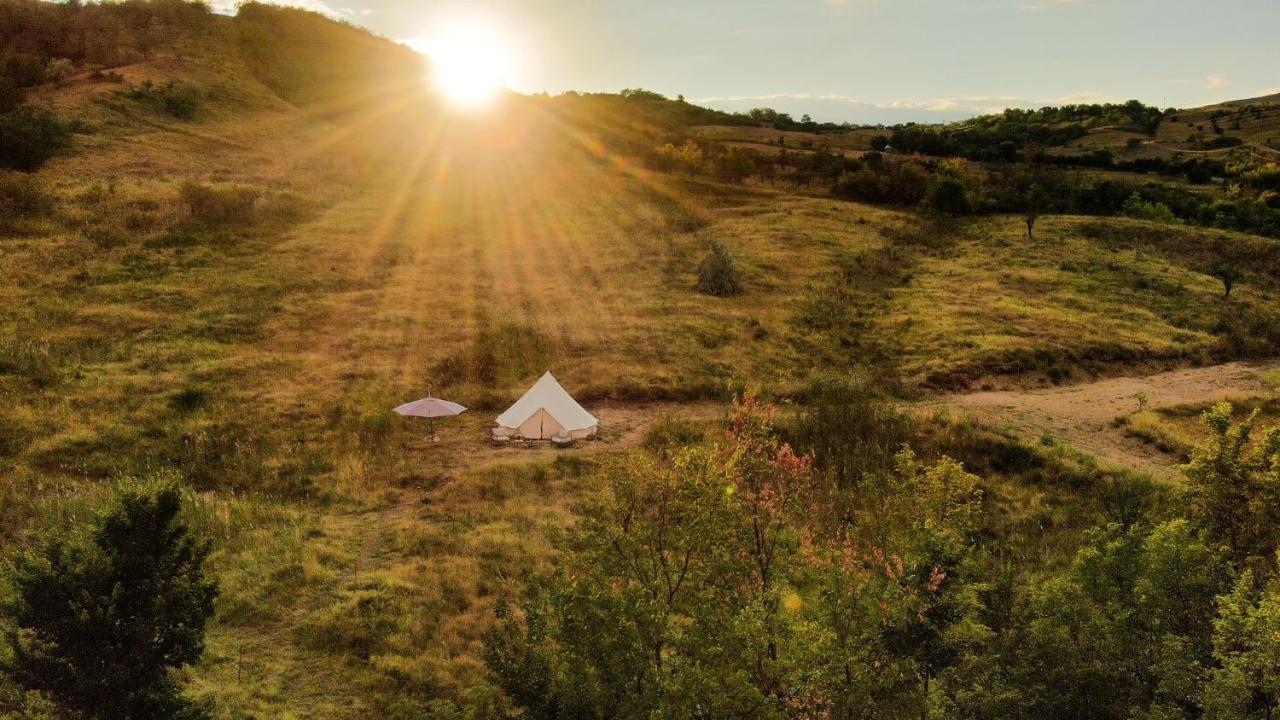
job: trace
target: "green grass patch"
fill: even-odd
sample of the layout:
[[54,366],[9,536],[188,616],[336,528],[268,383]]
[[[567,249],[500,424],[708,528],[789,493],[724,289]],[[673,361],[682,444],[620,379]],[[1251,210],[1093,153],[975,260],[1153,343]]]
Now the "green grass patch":
[[[1216,403],[1193,403],[1188,404],[1142,410],[1124,417],[1120,422],[1126,433],[1152,445],[1163,451],[1176,455],[1185,460],[1189,459],[1193,450],[1210,436],[1201,418]],[[1233,417],[1238,423],[1256,412],[1255,432],[1274,426],[1280,426],[1280,399],[1251,397],[1232,399]]]

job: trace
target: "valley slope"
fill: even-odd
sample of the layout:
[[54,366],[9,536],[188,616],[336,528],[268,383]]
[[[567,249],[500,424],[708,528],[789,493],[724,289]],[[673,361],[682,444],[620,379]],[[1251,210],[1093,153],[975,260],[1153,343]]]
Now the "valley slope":
[[[45,529],[87,520],[121,478],[169,474],[182,480],[196,529],[212,539],[221,593],[205,659],[182,678],[193,695],[212,699],[219,717],[412,717],[438,699],[485,703],[482,639],[498,602],[518,599],[532,575],[553,567],[553,539],[574,522],[576,504],[599,491],[594,469],[677,425],[714,435],[735,393],[753,386],[794,414],[817,375],[863,374],[903,401],[964,389],[1041,386],[1261,354],[1231,321],[1277,307],[1276,241],[1232,231],[1131,219],[1056,215],[1043,218],[1032,241],[1019,215],[949,218],[840,200],[811,189],[656,172],[602,136],[655,138],[635,118],[604,114],[588,125],[536,98],[509,97],[485,115],[452,114],[404,79],[323,96],[262,70],[229,39],[205,52],[170,53],[35,88],[28,101],[79,123],[72,145],[32,175],[46,202],[10,218],[0,237],[0,540],[28,548]],[[984,469],[994,537],[1024,531],[1025,552],[1058,561],[1100,515],[1094,489],[1127,477],[1067,448],[1045,449],[1014,434],[939,418],[924,435],[924,453],[946,450]],[[548,368],[604,425],[603,439],[569,451],[491,447],[486,440],[490,420]],[[741,269],[745,292],[725,299],[698,292],[698,267],[712,242],[727,246]],[[471,407],[430,443],[422,425],[389,412],[428,390]],[[190,118],[174,117],[135,92],[172,82],[197,88],[202,104]],[[1227,300],[1211,259],[1220,247],[1248,248],[1259,263]]]

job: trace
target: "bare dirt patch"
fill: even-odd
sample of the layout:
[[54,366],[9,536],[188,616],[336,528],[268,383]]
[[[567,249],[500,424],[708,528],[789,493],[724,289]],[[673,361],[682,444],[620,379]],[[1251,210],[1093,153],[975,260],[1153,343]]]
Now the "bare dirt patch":
[[1117,377],[1090,383],[1048,389],[987,391],[947,396],[937,404],[986,423],[1007,426],[1019,434],[1032,439],[1046,437],[1066,442],[1113,465],[1170,480],[1178,478],[1176,457],[1127,435],[1114,421],[1139,409],[1142,404],[1155,407],[1217,401],[1273,391],[1265,375],[1280,368],[1280,359],[1261,362],[1234,362],[1212,366],[1182,369],[1143,376]]

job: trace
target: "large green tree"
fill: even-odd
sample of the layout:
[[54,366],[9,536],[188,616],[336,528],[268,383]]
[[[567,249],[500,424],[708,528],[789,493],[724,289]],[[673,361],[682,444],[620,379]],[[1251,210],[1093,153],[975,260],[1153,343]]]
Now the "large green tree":
[[1245,571],[1232,592],[1220,598],[1219,615],[1215,623],[1214,654],[1219,664],[1212,676],[1205,691],[1205,717],[1211,720],[1260,720],[1273,718],[1280,707],[1280,585],[1274,582],[1259,590],[1253,572]]
[[124,490],[100,516],[88,537],[60,534],[49,539],[41,548],[18,556],[10,576],[13,592],[4,609],[14,625],[8,636],[13,656],[6,670],[20,686],[43,693],[80,717],[119,720],[153,720],[203,717],[208,713],[182,695],[170,671],[195,662],[201,655],[206,622],[212,614],[216,588],[203,572],[209,546],[193,538],[180,518],[181,496],[175,484],[165,484],[148,488]]
[[809,465],[771,434],[771,413],[749,397],[736,411],[725,443],[688,449],[663,462],[638,454],[608,470],[604,498],[583,508],[583,522],[564,544],[559,573],[543,582],[517,614],[504,609],[500,625],[487,638],[487,661],[505,691],[533,718],[634,718],[680,714],[682,708],[701,707],[712,717],[777,717],[785,704],[787,659],[780,655],[781,638],[789,634],[782,601],[788,590],[787,560],[796,546],[793,523]]
[[983,501],[977,478],[948,458],[932,464],[921,462],[909,449],[903,449],[895,456],[892,469],[865,476],[856,492],[841,493],[828,504],[826,529],[811,538],[812,576],[821,594],[805,611],[812,633],[803,639],[812,647],[810,685],[804,696],[821,700],[820,713],[834,718],[889,717],[924,717],[939,705],[935,681],[981,643],[989,631],[977,618],[979,584],[972,578],[975,522]]
[[1233,406],[1225,402],[1217,405],[1203,416],[1211,437],[1194,451],[1190,462],[1184,468],[1188,483],[1189,514],[1216,547],[1234,564],[1270,564],[1280,544],[1280,526],[1275,520],[1280,514],[1280,428],[1272,428],[1254,443],[1254,415],[1240,423],[1233,423]]

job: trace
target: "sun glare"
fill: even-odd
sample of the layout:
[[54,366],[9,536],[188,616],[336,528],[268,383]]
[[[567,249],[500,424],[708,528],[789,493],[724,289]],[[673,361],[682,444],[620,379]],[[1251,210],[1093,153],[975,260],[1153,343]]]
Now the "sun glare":
[[487,106],[497,97],[508,81],[509,63],[509,46],[492,29],[475,25],[460,25],[452,28],[433,39],[427,52],[431,59],[434,84],[447,102],[455,107],[473,109]]

